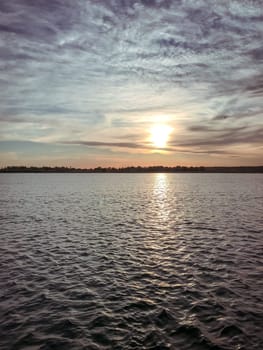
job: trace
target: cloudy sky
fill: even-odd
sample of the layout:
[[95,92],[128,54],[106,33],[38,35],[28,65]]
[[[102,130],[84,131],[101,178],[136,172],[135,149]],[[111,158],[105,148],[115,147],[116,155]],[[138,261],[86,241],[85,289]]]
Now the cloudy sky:
[[[41,0],[0,0],[0,166],[13,165],[61,165],[85,167],[105,166],[151,165],[263,165],[263,141],[263,4],[261,0]],[[154,142],[151,130],[162,125],[170,129],[166,144],[161,146]]]

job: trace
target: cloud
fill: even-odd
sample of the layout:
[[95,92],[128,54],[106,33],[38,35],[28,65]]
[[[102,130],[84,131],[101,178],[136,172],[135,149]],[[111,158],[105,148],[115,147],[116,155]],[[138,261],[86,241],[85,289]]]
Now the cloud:
[[103,147],[107,146],[112,147],[131,148],[145,148],[145,146],[140,145],[136,143],[122,142],[109,142],[91,141],[69,141],[67,142],[63,142],[64,144],[79,145],[92,146],[90,147],[99,146],[103,146]]
[[[221,146],[225,148],[229,146],[237,144],[248,145],[261,145],[263,137],[263,126],[252,127],[240,126],[241,127],[225,126],[220,128],[216,128],[211,126],[205,125],[201,125],[189,127],[190,131],[194,132],[192,136],[188,141],[180,142],[180,146],[189,147],[202,147],[206,146],[211,149],[215,146]],[[170,143],[175,146],[179,146],[179,143],[175,141]]]
[[[262,124],[263,64],[262,38],[263,32],[262,26],[263,10],[261,1],[233,0],[229,2],[212,0],[209,5],[203,0],[111,0],[85,1],[55,0],[51,1],[35,0],[1,0],[0,5],[0,68],[1,74],[0,121],[14,125],[26,123],[30,132],[20,128],[20,138],[30,141],[39,133],[37,125],[60,125],[56,132],[57,139],[74,139],[73,130],[85,129],[86,139],[108,140],[114,146],[117,133],[120,138],[117,142],[121,148],[125,128],[137,128],[135,133],[132,129],[129,134],[144,134],[143,129],[147,128],[152,115],[152,123],[156,114],[168,113],[170,125],[185,131],[185,144],[189,146],[203,142],[195,138],[197,133],[210,140],[204,140],[202,146],[210,152],[209,147],[223,144],[223,138],[226,137],[226,144],[231,145],[228,127],[214,141],[204,134],[206,126],[212,136],[219,127],[217,123],[234,123],[234,127],[244,127],[233,140],[240,142],[253,142],[253,130]],[[5,126],[5,134],[12,138],[11,128]],[[46,138],[52,137],[54,131],[46,129]],[[127,144],[134,148],[134,138],[128,139]],[[258,144],[258,134],[255,130],[255,143]],[[100,142],[93,147],[102,147]],[[199,124],[203,131],[196,128]],[[182,136],[175,135],[181,141]],[[211,122],[216,124],[211,129]]]

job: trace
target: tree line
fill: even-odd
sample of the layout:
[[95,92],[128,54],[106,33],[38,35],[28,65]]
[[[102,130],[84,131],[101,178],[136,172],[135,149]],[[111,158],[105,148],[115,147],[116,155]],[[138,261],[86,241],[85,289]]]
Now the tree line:
[[132,166],[116,168],[114,167],[107,167],[85,168],[79,168],[60,166],[53,167],[45,166],[38,167],[32,166],[8,166],[0,169],[0,172],[5,173],[159,173],[163,172],[167,173],[188,172],[209,173],[207,172],[222,173],[263,173],[263,166],[250,166],[228,167],[208,167],[200,166],[196,167],[190,166],[180,166],[178,165],[173,167],[161,166],[148,166],[144,167],[140,166]]

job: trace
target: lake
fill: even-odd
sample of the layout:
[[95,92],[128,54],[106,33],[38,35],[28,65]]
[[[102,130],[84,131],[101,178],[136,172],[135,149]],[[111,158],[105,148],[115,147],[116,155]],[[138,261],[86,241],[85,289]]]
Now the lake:
[[263,229],[263,174],[182,174],[0,174],[0,238],[0,349],[48,350],[53,349],[183,349],[218,350],[223,349],[242,350],[263,349],[262,325],[263,321],[263,271],[262,267]]

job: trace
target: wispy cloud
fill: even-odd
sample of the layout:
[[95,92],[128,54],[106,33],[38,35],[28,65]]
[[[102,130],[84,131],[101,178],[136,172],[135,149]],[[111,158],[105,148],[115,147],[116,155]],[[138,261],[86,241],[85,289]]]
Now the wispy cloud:
[[[230,154],[232,144],[246,144],[255,145],[255,154],[262,135],[263,59],[262,43],[263,33],[263,9],[261,0],[239,0],[206,2],[202,0],[110,0],[87,1],[54,0],[50,1],[34,0],[1,0],[0,5],[0,118],[2,139],[31,141],[42,140],[55,143],[64,140],[85,140],[87,146],[100,147],[104,146],[139,149],[143,145],[150,146],[143,140],[156,116],[166,114],[174,132],[170,145],[172,153],[180,152],[173,146],[183,145],[186,151],[199,152],[195,147],[202,147],[202,152],[219,152],[219,146]],[[45,127],[45,132],[38,130],[41,125]]]
[[[220,146],[227,147],[234,144],[262,144],[263,134],[263,127],[257,128],[252,130],[248,128],[243,127],[237,128],[226,128],[223,130],[218,130],[206,127],[201,127],[197,130],[203,133],[209,133],[209,135],[204,139],[203,134],[181,143],[181,145],[188,146]],[[178,145],[177,141],[172,144]]]
[[105,147],[130,148],[135,149],[133,148],[140,149],[153,149],[153,147],[147,147],[147,146],[135,143],[127,142],[110,142],[90,141],[66,141],[62,143],[64,144],[73,145],[81,145],[95,147]]

